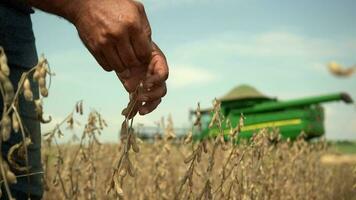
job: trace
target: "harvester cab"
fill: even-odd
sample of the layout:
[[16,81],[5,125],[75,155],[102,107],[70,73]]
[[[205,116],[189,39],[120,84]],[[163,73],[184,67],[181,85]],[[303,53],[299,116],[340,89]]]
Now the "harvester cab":
[[[324,110],[321,104],[323,103],[335,101],[342,101],[346,103],[353,103],[352,97],[345,93],[341,93],[318,96],[285,101],[281,101],[276,98],[268,97],[249,85],[241,85],[232,90],[224,96],[218,99],[221,103],[221,111],[225,118],[229,118],[232,126],[235,127],[239,122],[241,114],[245,116],[244,124],[239,134],[239,138],[250,138],[261,129],[270,128],[277,129],[283,138],[296,139],[302,132],[307,139],[321,136],[325,133],[324,122]],[[219,133],[217,128],[208,129],[208,125],[212,116],[212,109],[201,110],[202,131],[197,136],[197,138],[213,137]],[[223,134],[228,134],[229,131],[224,123],[223,126],[225,133]]]

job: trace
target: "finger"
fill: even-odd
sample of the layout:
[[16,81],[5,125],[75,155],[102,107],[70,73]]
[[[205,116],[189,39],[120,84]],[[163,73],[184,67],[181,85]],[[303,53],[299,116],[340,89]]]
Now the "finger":
[[146,88],[150,88],[154,86],[155,85],[159,85],[166,81],[168,78],[169,74],[168,65],[166,61],[162,58],[158,58],[160,59],[156,59],[156,61],[152,62],[149,67],[149,71],[147,75],[147,77],[144,83],[144,87]]
[[135,105],[132,110],[128,110],[126,107],[122,112],[122,115],[128,118],[129,119],[131,119],[138,113],[139,109],[142,104],[141,105],[139,104]]
[[106,59],[102,52],[98,52],[92,51],[88,48],[90,52],[94,57],[98,63],[104,70],[108,72],[113,70],[106,60]]
[[132,75],[133,74],[135,75],[128,78],[125,78],[120,75],[122,74],[116,73],[118,77],[127,91],[130,93],[134,92],[137,87],[144,78],[146,74],[146,69],[145,69],[141,67],[137,67],[135,68],[131,68],[130,70]]
[[165,96],[167,92],[166,84],[164,83],[165,84],[161,85],[160,86],[150,90],[146,90],[146,92],[143,92],[138,95],[137,100],[143,102],[147,102],[154,101],[161,98]]
[[102,53],[98,53],[100,54],[94,56],[97,61],[105,71],[109,72],[113,70],[113,69],[108,63],[105,58],[105,57]]
[[152,33],[149,21],[143,5],[141,2],[137,2],[137,4],[138,10],[141,16],[142,21],[141,21],[143,25],[145,33],[149,36],[150,42],[152,42],[151,35],[152,37]]
[[158,106],[161,102],[161,99],[159,99],[154,101],[148,102],[147,102],[142,106],[139,108],[139,114],[141,115],[145,115],[151,112],[158,107]]
[[106,48],[105,47],[104,53],[106,60],[112,69],[116,71],[117,72],[122,74],[122,76],[129,76],[129,73],[122,63],[120,57],[117,52],[115,48],[111,46]]
[[135,93],[131,93],[130,96],[130,100],[126,108],[122,111],[122,115],[123,115],[128,118],[130,119],[134,117],[137,113],[139,109],[142,105],[142,102],[136,100],[136,96]]
[[83,43],[86,47],[90,53],[91,53],[98,63],[104,70],[108,72],[113,70],[107,61],[103,53],[100,49],[94,48],[94,46],[89,43],[85,42],[83,41],[85,41],[82,36],[82,35],[79,34],[80,37],[83,42]]
[[152,33],[150,25],[143,5],[141,2],[135,1],[134,1],[137,7],[141,17],[141,23],[142,31],[138,29],[136,29],[133,33],[131,40],[134,50],[137,56],[141,63],[146,64],[148,64],[150,60],[151,56],[152,48],[152,41],[151,37]]
[[116,74],[117,76],[123,85],[125,89],[128,93],[130,93],[134,92],[137,87],[137,84],[138,86],[140,80],[139,80],[137,76],[133,76],[128,79],[121,76],[121,74],[117,73]]
[[[116,51],[116,54],[118,58],[119,66],[121,66],[117,68],[117,71],[120,76],[120,77],[125,78],[129,78],[131,75],[131,70],[127,68],[126,69],[121,58],[119,54],[119,53],[115,47]],[[124,71],[121,71],[122,70]]]
[[135,67],[140,67],[141,65],[141,64],[136,56],[132,46],[131,43],[130,39],[127,37],[121,37],[123,38],[119,38],[117,44],[117,50],[119,53],[120,58],[122,58],[122,62],[126,69],[129,69]]
[[143,32],[135,32],[131,37],[131,41],[133,48],[134,51],[137,58],[140,63],[146,66],[148,65],[151,59],[152,46],[149,37]]
[[152,43],[152,33],[151,28],[147,15],[145,11],[145,9],[142,9],[141,13],[140,11],[143,20],[143,24],[144,26],[145,32],[149,37],[149,38]]

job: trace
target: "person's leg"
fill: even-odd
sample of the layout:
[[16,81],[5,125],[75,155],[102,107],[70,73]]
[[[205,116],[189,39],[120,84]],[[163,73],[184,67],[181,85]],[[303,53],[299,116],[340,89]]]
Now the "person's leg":
[[[12,193],[12,197],[16,199],[17,200],[29,200],[27,199],[34,200],[40,200],[43,198],[40,196],[32,195],[28,196],[26,193],[14,191]],[[1,200],[9,200],[9,199],[6,193],[4,193],[0,199]]]
[[[23,72],[28,70],[37,64],[37,56],[30,15],[22,13],[10,8],[0,5],[0,46],[3,47],[8,58],[8,63],[10,67],[10,79],[15,89],[17,88],[17,84]],[[10,166],[12,171],[18,176],[24,176],[17,178],[17,184],[11,185],[10,184],[11,192],[15,195],[29,194],[41,197],[43,193],[41,157],[41,145],[40,122],[36,119],[35,106],[33,102],[25,101],[23,95],[20,95],[19,102],[19,110],[25,130],[25,134],[31,137],[32,143],[28,148],[28,156],[30,168],[29,173],[33,175],[26,176],[27,172],[20,172]],[[7,159],[7,153],[11,146],[22,141],[22,136],[20,132],[18,133],[12,132],[9,140],[2,143],[1,153],[4,159]],[[38,99],[39,93],[37,84],[32,81],[34,80],[30,77],[31,86],[34,95],[34,99]],[[16,162],[22,166],[25,166],[25,162],[24,158],[16,157]],[[2,113],[2,100],[0,97],[0,113]],[[3,197],[6,192],[2,189]]]
[[[22,94],[19,99],[19,108],[21,117],[25,131],[26,136],[30,136],[32,143],[28,148],[28,156],[30,169],[28,173],[33,175],[17,178],[17,183],[13,185],[9,185],[13,193],[28,193],[33,195],[42,196],[43,191],[42,184],[42,177],[41,154],[41,146],[40,123],[36,117],[35,106],[33,102],[29,102],[25,100]],[[2,152],[3,158],[7,159],[7,154],[10,148],[14,145],[22,141],[22,135],[19,131],[18,133],[12,132],[10,139],[2,144]],[[12,67],[10,79],[14,86],[16,86],[23,72],[28,70],[23,68],[17,67]],[[38,86],[35,82],[31,81],[31,87],[34,95],[34,99],[38,99],[39,95],[39,91]],[[26,165],[24,158],[17,157],[15,159],[18,164],[22,166]],[[26,175],[28,172],[21,172],[11,167],[11,171],[15,172],[16,176],[22,175]],[[32,81],[32,78],[28,79]]]

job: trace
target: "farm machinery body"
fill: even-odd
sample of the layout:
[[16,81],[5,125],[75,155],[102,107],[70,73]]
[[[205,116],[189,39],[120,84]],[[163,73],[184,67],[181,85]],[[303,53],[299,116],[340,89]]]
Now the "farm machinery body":
[[[254,88],[247,85],[243,85],[235,88],[225,96],[219,99],[221,103],[221,111],[225,118],[230,120],[232,127],[236,127],[240,120],[241,114],[245,117],[244,124],[239,134],[239,138],[250,138],[261,129],[277,129],[283,138],[295,139],[303,132],[306,139],[322,136],[325,132],[324,125],[324,108],[319,104],[334,101],[342,101],[346,103],[352,103],[353,101],[349,95],[345,93],[341,93],[318,96],[298,99],[285,101],[280,101],[275,98],[271,98],[264,95]],[[220,132],[216,127],[212,128],[208,128],[212,115],[212,109],[201,110],[202,131],[195,135],[196,140],[208,137],[214,137]],[[222,123],[224,134],[227,136],[230,130],[225,123]]]

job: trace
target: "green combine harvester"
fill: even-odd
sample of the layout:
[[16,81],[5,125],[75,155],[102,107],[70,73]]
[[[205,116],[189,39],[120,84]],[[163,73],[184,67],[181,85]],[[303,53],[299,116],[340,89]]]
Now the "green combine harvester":
[[[324,108],[319,104],[323,103],[337,101],[342,101],[349,104],[353,103],[352,97],[345,93],[340,93],[321,96],[311,97],[285,101],[281,101],[264,95],[254,88],[247,85],[242,85],[235,88],[223,97],[218,100],[221,102],[221,108],[222,114],[229,119],[234,128],[239,122],[241,114],[243,114],[245,118],[243,127],[239,136],[239,138],[250,138],[261,129],[268,128],[278,129],[282,137],[285,138],[296,139],[302,132],[307,139],[309,139],[321,136],[325,133],[324,124]],[[201,110],[202,132],[196,136],[200,139],[207,137],[213,137],[218,133],[218,129],[216,128],[209,129],[208,126],[212,117],[212,109]],[[224,123],[223,127],[226,135],[230,132]]]

